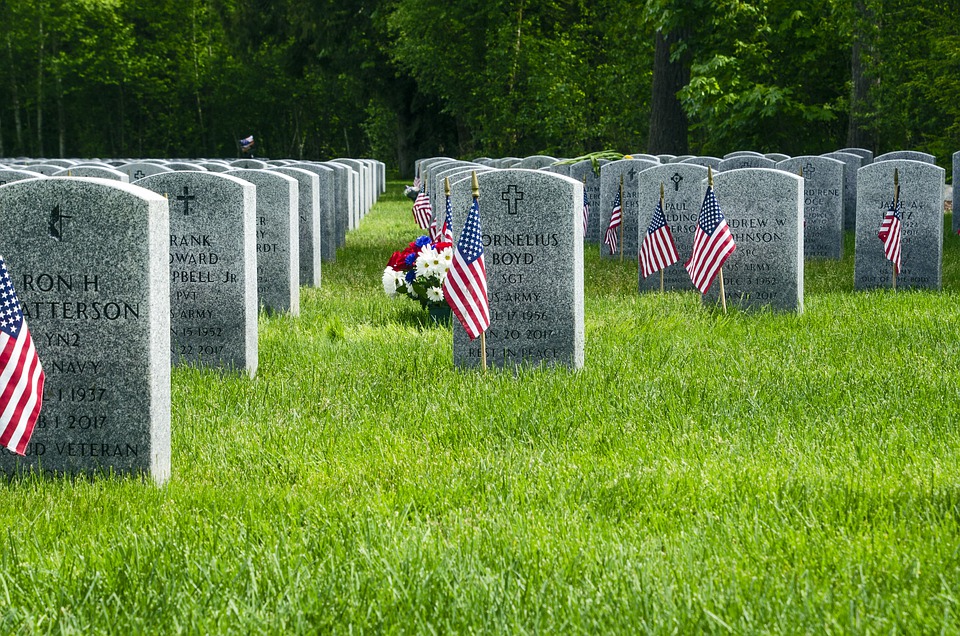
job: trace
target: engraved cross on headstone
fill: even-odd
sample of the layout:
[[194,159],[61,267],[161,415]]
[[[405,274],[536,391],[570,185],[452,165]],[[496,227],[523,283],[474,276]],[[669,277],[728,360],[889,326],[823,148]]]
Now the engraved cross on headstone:
[[811,163],[809,162],[804,166],[803,167],[803,174],[806,175],[812,175],[816,170],[815,166]]
[[62,214],[61,210],[59,205],[56,205],[51,212],[48,222],[48,231],[50,237],[59,242],[63,241],[63,221],[72,219],[74,217]]
[[631,167],[631,168],[627,173],[628,176],[630,181],[634,181],[636,179],[637,171],[635,167]]
[[519,191],[516,185],[509,185],[506,191],[501,193],[501,199],[507,202],[508,206],[508,214],[518,214],[518,202],[522,200],[524,195],[523,192]]
[[138,180],[146,176],[144,172],[140,169],[138,169],[133,175],[135,180]]
[[679,187],[681,182],[682,182],[683,178],[679,173],[675,173],[670,180],[674,183],[675,191],[679,191]]
[[190,201],[195,200],[196,196],[194,195],[189,195],[189,191],[187,186],[184,187],[183,195],[178,195],[176,200],[184,202],[184,214],[185,216],[189,215],[189,205]]

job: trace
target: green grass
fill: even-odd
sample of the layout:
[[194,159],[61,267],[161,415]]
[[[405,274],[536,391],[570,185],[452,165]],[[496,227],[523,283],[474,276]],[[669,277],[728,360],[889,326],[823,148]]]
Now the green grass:
[[48,480],[33,478],[0,484],[0,633],[603,633],[960,633],[960,237],[946,236],[943,292],[853,293],[852,236],[843,262],[811,263],[807,269],[805,314],[723,314],[701,306],[695,293],[636,295],[634,265],[602,262],[592,245],[586,255],[586,365],[579,373],[556,369],[481,374],[452,368],[452,334],[433,325],[411,300],[385,298],[379,278],[389,254],[413,237],[408,204],[395,184],[324,272],[321,290],[303,289],[301,317],[261,317],[259,376],[254,380],[193,369],[173,370],[172,479],[161,489],[139,479]]

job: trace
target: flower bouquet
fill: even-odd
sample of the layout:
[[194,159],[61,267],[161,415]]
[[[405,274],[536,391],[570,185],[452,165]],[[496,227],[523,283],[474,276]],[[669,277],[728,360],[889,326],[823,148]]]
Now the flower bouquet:
[[422,236],[410,243],[405,250],[395,252],[391,257],[384,271],[382,280],[385,293],[389,296],[404,295],[419,302],[423,307],[432,310],[448,307],[443,294],[443,284],[452,261],[452,244],[448,242],[433,243],[428,236]]

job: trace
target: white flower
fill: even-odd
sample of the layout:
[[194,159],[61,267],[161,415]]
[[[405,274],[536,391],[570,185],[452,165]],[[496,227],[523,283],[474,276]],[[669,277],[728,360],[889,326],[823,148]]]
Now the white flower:
[[440,256],[434,248],[428,246],[423,248],[416,260],[415,264],[418,277],[428,277],[440,274],[441,270],[439,268]]
[[443,277],[449,269],[452,263],[452,249],[448,247],[442,250],[439,255],[440,259],[440,267],[439,274]]
[[436,302],[440,302],[444,300],[443,292],[442,288],[438,287],[429,287],[427,290],[427,297],[429,301]]
[[408,295],[413,299],[417,299],[419,297],[414,288],[412,283],[407,282],[405,283]]
[[391,297],[396,296],[398,284],[400,283],[398,273],[390,267],[384,269],[382,280],[383,288],[386,294]]

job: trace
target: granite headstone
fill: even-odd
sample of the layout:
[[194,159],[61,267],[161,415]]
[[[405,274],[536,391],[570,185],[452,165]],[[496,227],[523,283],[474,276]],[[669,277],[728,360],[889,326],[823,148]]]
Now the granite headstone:
[[170,209],[169,238],[171,359],[174,365],[187,364],[244,371],[252,378],[256,373],[258,362],[258,340],[256,234],[256,189],[253,184],[232,176],[204,171],[179,171],[146,177],[135,184],[168,196]]
[[42,411],[24,458],[0,450],[0,473],[34,469],[57,474],[117,473],[146,475],[159,485],[170,477],[170,335],[168,247],[168,202],[160,195],[119,181],[85,178],[27,179],[0,187],[0,247],[24,313],[46,377]]
[[882,221],[895,196],[894,174],[898,172],[900,188],[899,198],[902,208],[901,237],[901,270],[897,277],[897,288],[908,288],[940,290],[942,282],[944,186],[945,170],[933,164],[909,160],[880,160],[861,168],[858,173],[854,281],[854,289],[891,288],[893,283],[892,263],[886,259],[878,233]]

